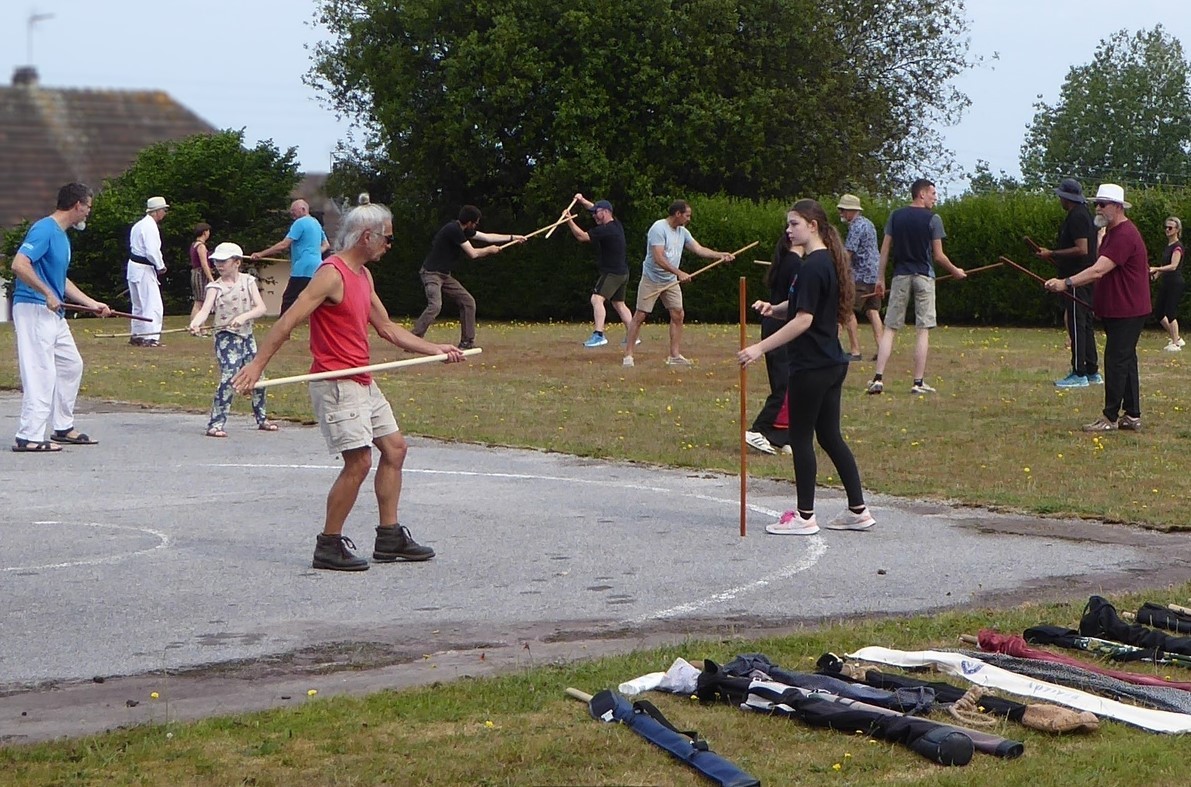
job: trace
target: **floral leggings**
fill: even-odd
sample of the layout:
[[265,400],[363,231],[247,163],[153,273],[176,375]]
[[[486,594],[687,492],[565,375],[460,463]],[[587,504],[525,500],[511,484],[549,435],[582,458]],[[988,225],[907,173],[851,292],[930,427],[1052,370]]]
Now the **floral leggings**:
[[[234,391],[230,381],[240,369],[255,358],[257,347],[253,335],[243,336],[227,331],[219,331],[215,334],[214,345],[221,372],[221,378],[213,399],[208,429],[223,429],[226,423]],[[252,393],[252,408],[258,427],[266,422],[265,401],[265,393],[263,389],[255,389]]]

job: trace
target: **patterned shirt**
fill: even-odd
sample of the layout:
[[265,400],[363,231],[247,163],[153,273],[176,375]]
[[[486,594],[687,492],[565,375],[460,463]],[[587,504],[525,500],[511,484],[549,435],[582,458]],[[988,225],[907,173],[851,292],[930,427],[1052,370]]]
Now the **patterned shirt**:
[[253,306],[251,294],[251,285],[255,280],[250,274],[239,273],[235,282],[230,284],[221,278],[207,285],[207,290],[214,289],[217,294],[214,306],[214,324],[218,330],[246,337],[253,334],[253,321],[251,320],[237,328],[230,327],[229,323],[236,317],[250,310]]
[[858,215],[850,222],[844,249],[852,253],[853,278],[856,283],[875,284],[877,279],[879,258],[876,229],[872,222],[864,216]]

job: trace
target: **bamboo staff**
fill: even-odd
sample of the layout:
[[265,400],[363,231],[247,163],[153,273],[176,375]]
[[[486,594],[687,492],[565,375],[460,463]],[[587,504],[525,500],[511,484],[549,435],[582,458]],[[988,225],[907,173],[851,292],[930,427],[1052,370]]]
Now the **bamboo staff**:
[[1037,253],[1043,248],[1029,236],[1028,236],[1023,236],[1023,240],[1030,248],[1032,252]]
[[120,333],[98,333],[92,334],[94,338],[124,338],[134,336],[155,336],[165,334],[184,332],[190,330],[187,328],[173,328],[171,329],[164,329],[156,332],[141,334],[135,334],[130,332]]
[[[1045,279],[1032,271],[1016,263],[1003,255],[997,258],[1003,262],[1008,264],[1038,281],[1045,286],[1046,279]],[[1092,306],[1067,290],[1059,292],[1075,302],[1092,311]]]
[[[740,364],[740,412],[739,427],[740,449],[740,502],[739,519],[740,537],[746,537],[747,453],[746,428],[747,408],[747,365]],[[747,346],[747,296],[746,276],[739,279],[739,339],[741,351]]]
[[[547,225],[532,232],[524,236],[527,239],[552,229],[575,218],[577,214],[570,214],[568,213],[553,224]],[[501,245],[498,247],[501,249],[523,242],[519,240],[513,240]]]
[[[254,387],[260,389],[283,384],[306,382],[346,377],[362,374],[389,370],[436,362],[445,361],[449,356],[445,354],[435,354],[408,359],[365,366],[279,378],[262,380],[258,381]],[[464,356],[476,355],[482,352],[482,348],[474,348],[461,351]]]
[[[560,217],[565,217],[570,214],[571,209],[573,208],[577,201],[577,197],[574,197],[565,210],[561,212]],[[557,228],[558,224],[548,230],[545,237],[549,238]]]
[[253,257],[250,255],[242,259],[250,262],[254,261],[261,262],[286,263],[291,262],[291,259],[287,258],[265,257]]
[[773,264],[769,261],[761,260],[754,260],[752,261],[756,264],[767,266],[771,266]]
[[[66,309],[99,315],[102,311],[99,309],[71,303],[63,303],[62,307]],[[127,318],[140,321],[149,322],[154,321],[150,318],[112,310],[109,316],[116,317]]]
[[[690,278],[692,279],[700,274],[729,260],[724,257],[691,273]],[[733,258],[758,245],[759,241],[754,242],[728,255]],[[681,282],[677,280],[661,288],[658,292],[659,294],[673,287],[678,286]]]
[[[969,275],[991,269],[997,268],[1003,266],[1002,261],[988,265],[982,266],[977,268],[966,270],[965,273]],[[952,278],[955,274],[947,274],[937,278],[936,282]]]

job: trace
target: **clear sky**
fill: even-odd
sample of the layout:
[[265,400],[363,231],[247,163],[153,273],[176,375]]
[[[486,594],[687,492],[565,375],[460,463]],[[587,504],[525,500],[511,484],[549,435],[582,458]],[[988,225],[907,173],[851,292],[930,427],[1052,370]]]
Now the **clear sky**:
[[[300,78],[309,69],[309,46],[326,34],[312,26],[314,0],[166,0],[156,3],[127,0],[0,0],[0,28],[6,45],[0,47],[0,79],[10,79],[14,67],[27,61],[26,21],[33,12],[55,15],[33,26],[32,59],[44,86],[161,89],[218,128],[245,128],[249,143],[270,137],[280,148],[297,147],[300,163],[307,171],[327,171],[335,144],[346,132],[349,124],[337,120]],[[990,162],[992,170],[1018,174],[1019,151],[1038,96],[1053,104],[1069,68],[1089,62],[1100,40],[1120,29],[1148,29],[1159,23],[1191,53],[1191,3],[1172,0],[967,0],[972,53],[986,56],[986,65],[962,76],[957,83],[973,101],[962,123],[943,132],[945,141],[965,168],[971,169],[979,158]],[[946,190],[959,191],[967,184],[953,183]]]

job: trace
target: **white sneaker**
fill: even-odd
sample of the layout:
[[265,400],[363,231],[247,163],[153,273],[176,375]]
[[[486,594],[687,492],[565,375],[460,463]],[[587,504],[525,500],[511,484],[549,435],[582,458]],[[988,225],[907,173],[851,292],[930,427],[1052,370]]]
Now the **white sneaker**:
[[856,513],[846,509],[831,519],[825,526],[832,530],[845,530],[862,531],[871,528],[876,522],[867,507],[862,512]]
[[694,365],[690,360],[681,355],[673,356],[667,358],[665,362],[666,366],[681,366],[685,367]]
[[788,455],[792,456],[793,452],[791,444],[786,444],[781,447],[781,454]]
[[1180,337],[1177,342],[1178,346],[1180,347],[1184,347],[1186,343],[1184,339]]
[[925,382],[913,384],[910,390],[910,394],[925,394],[938,392],[937,390]]
[[777,535],[812,535],[819,532],[819,528],[813,514],[809,520],[804,520],[794,511],[786,511],[781,516],[778,522],[766,526],[766,533]]
[[758,432],[750,431],[745,431],[745,442],[753,448],[764,453],[772,455],[776,454],[776,450],[764,435]]
[[632,356],[626,356],[623,358],[622,365],[624,367],[634,367],[635,365],[634,360]]
[[1169,352],[1178,352],[1182,350],[1182,345],[1175,342],[1169,342],[1164,346],[1163,350]]

